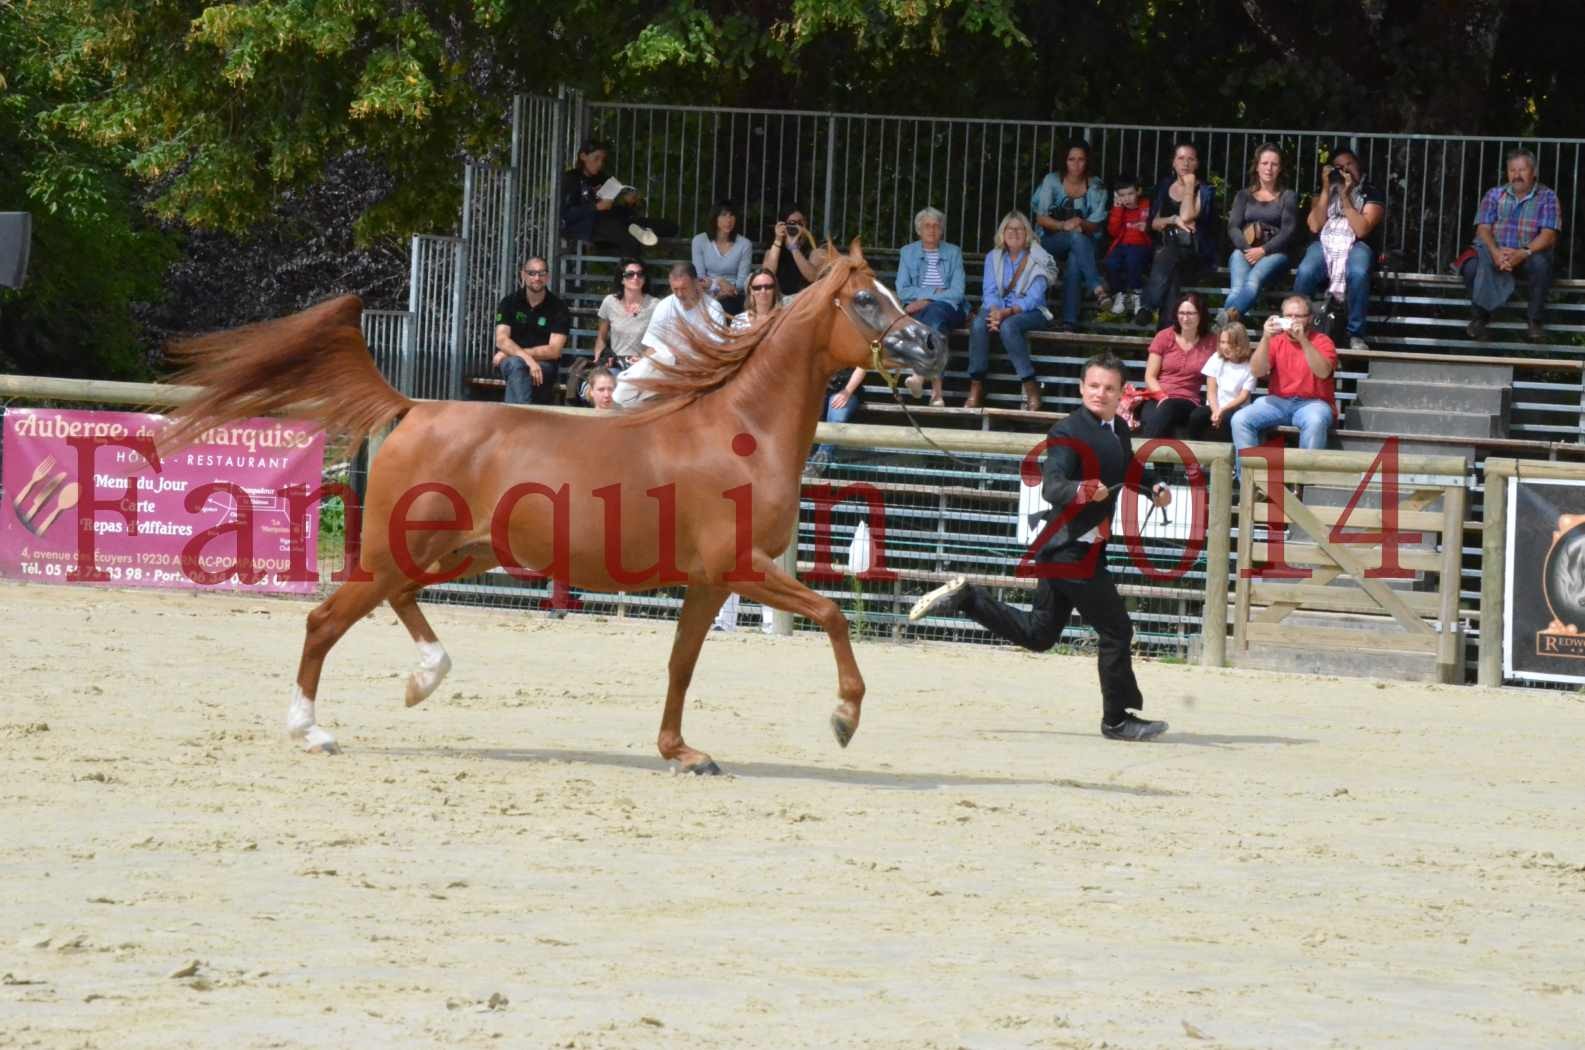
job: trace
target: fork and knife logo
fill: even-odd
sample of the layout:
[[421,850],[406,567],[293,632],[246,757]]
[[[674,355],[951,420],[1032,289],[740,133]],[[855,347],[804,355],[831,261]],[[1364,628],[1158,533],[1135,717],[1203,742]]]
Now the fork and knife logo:
[[[47,455],[36,467],[30,479],[13,500],[13,509],[24,526],[37,536],[47,532],[61,513],[77,504],[80,489],[76,482],[66,483],[67,473],[63,471],[50,475],[56,463],[54,455]],[[52,500],[56,500],[54,508],[40,522],[41,512]]]

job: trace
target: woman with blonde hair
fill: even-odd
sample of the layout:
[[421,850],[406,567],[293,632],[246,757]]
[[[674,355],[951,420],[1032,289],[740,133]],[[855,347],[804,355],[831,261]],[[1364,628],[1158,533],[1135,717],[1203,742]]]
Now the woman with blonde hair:
[[1258,383],[1251,371],[1249,363],[1253,350],[1248,333],[1239,317],[1235,314],[1219,332],[1217,349],[1206,362],[1200,372],[1206,377],[1205,403],[1194,410],[1188,423],[1191,439],[1231,440],[1231,417],[1253,398]]
[[1004,216],[997,228],[993,247],[984,262],[982,304],[970,327],[969,365],[970,389],[964,408],[983,408],[985,377],[989,369],[990,336],[997,335],[1023,386],[1025,411],[1040,410],[1040,383],[1029,354],[1028,333],[1049,327],[1051,315],[1045,304],[1047,288],[1056,276],[1056,264],[1049,254],[1033,240],[1031,222],[1022,212],[1013,209]]

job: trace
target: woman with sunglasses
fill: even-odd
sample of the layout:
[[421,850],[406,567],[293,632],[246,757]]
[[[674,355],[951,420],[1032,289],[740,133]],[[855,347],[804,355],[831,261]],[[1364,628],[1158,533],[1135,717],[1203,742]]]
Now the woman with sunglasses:
[[649,294],[646,273],[642,262],[633,258],[624,258],[619,264],[616,288],[602,300],[597,312],[598,324],[593,356],[594,363],[619,370],[643,356],[642,338],[647,330],[658,300]]
[[730,329],[735,333],[745,332],[767,318],[783,304],[776,275],[770,268],[761,268],[754,272],[748,282],[748,294],[744,310],[732,318]]

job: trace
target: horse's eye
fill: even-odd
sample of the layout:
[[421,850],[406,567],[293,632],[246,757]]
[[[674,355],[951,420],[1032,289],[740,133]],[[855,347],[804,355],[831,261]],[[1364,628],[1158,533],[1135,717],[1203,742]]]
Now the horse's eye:
[[867,290],[863,290],[856,293],[853,300],[856,305],[863,307],[868,307],[873,306],[876,300],[874,294]]

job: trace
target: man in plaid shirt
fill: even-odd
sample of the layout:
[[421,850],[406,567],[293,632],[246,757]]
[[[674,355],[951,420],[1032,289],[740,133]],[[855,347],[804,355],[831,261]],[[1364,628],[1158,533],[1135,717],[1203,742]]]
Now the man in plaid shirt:
[[1471,294],[1472,317],[1465,331],[1475,341],[1487,341],[1489,318],[1514,292],[1516,275],[1525,277],[1529,286],[1527,339],[1541,343],[1547,338],[1542,322],[1545,300],[1552,281],[1553,249],[1560,231],[1560,207],[1555,191],[1538,183],[1535,156],[1527,150],[1517,148],[1506,157],[1507,182],[1486,192],[1477,211],[1474,254],[1465,258],[1459,271]]

